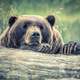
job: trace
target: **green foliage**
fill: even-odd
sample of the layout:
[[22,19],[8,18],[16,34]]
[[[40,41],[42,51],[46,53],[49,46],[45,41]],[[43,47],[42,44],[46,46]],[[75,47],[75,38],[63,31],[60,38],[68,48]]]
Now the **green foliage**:
[[46,16],[50,14],[51,14],[55,15],[56,19],[56,23],[55,26],[58,26],[59,31],[60,31],[65,42],[67,42],[71,40],[80,40],[80,30],[79,32],[80,26],[80,0],[0,0],[0,34],[3,31],[6,26],[8,26],[8,18],[13,15],[25,15],[23,14],[27,15],[25,14],[31,15],[29,14],[36,15]]

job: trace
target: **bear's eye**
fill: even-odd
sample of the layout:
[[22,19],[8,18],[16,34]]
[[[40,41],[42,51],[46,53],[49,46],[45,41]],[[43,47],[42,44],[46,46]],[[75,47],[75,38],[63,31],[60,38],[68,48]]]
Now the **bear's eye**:
[[27,27],[26,23],[23,27],[25,30]]
[[43,29],[43,25],[39,24],[38,25],[41,30]]
[[31,23],[30,21],[29,21],[25,23],[23,27],[25,29],[32,24]]

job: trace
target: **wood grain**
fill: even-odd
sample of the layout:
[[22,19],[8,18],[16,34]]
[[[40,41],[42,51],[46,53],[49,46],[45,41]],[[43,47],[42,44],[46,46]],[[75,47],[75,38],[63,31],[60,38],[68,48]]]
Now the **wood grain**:
[[35,52],[27,50],[23,50],[13,49],[0,48],[0,80],[80,80],[80,57],[78,54],[77,56],[73,55],[68,56],[66,55],[62,55],[46,54]]

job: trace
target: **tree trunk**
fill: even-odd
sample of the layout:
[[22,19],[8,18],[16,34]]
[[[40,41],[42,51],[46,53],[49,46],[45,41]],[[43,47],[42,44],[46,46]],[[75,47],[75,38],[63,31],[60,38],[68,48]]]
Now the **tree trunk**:
[[46,54],[35,52],[27,50],[22,50],[12,49],[0,48],[0,80],[80,80],[80,56],[78,55],[69,55],[71,56],[66,55],[62,55]]

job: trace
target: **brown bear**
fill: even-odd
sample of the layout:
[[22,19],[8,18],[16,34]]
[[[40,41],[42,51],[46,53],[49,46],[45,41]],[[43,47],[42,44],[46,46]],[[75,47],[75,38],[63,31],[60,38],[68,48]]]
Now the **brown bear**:
[[9,22],[9,27],[7,27],[7,28],[2,34],[0,38],[0,45],[3,46],[10,48],[26,49],[28,49],[42,52],[49,53],[55,53],[59,52],[60,49],[63,45],[63,41],[61,36],[59,32],[54,26],[55,21],[55,17],[52,15],[50,15],[45,18],[40,16],[32,15],[23,15],[21,16],[17,16],[19,17],[14,16],[10,17]]

